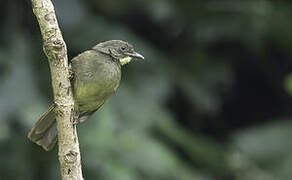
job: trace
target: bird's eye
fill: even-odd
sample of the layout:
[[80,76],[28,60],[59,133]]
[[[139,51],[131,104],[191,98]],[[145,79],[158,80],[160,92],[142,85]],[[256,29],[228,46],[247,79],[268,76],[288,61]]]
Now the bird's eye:
[[120,49],[121,51],[125,51],[127,49],[126,46],[121,46]]

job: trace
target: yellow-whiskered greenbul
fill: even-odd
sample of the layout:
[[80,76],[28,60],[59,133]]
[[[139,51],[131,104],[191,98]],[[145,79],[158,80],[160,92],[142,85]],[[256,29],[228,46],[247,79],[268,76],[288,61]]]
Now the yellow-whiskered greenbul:
[[[121,66],[131,62],[132,58],[143,59],[145,58],[135,51],[132,45],[126,42],[119,40],[112,40],[104,42],[98,44],[91,49],[84,52],[75,57],[71,61],[71,65],[70,70],[72,75],[71,82],[73,90],[73,94],[75,105],[75,113],[78,117],[78,121],[82,122],[86,120],[103,105],[106,101],[116,90],[120,84],[121,74]],[[48,151],[54,147],[57,141],[57,135],[55,106],[53,103],[40,118],[39,120],[35,122],[28,134],[28,138]]]

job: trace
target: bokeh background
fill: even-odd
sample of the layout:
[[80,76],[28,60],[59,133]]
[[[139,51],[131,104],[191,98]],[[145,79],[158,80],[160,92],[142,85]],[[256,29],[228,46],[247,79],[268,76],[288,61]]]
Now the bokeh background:
[[[154,0],[126,0],[122,1],[110,0],[54,0],[56,12],[66,42],[70,59],[99,42],[111,39],[121,39],[131,43],[144,55],[146,60],[133,62],[123,68],[123,76],[120,88],[100,110],[91,119],[78,127],[82,157],[84,177],[88,180],[286,180],[292,178],[292,124],[291,119],[292,97],[292,5],[289,1],[255,0],[246,1],[238,0]],[[52,102],[52,93],[48,64],[42,49],[40,32],[29,0],[0,0],[0,180],[43,180],[60,179],[56,148],[51,152],[46,152],[26,138],[26,134],[33,123]]]

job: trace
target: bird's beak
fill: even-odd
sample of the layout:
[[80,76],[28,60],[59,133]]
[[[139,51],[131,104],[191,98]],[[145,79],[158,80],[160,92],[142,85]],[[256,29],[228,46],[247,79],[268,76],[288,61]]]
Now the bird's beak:
[[144,59],[144,57],[140,54],[136,52],[132,52],[134,53],[129,53],[125,54],[128,55],[128,56],[140,59]]

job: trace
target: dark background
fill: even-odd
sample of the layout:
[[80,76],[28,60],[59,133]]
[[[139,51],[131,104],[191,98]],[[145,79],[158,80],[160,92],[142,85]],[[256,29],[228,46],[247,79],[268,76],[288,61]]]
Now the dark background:
[[[187,0],[127,0],[123,1],[109,0],[56,0],[54,2],[59,23],[66,41],[70,58],[102,41],[113,39],[125,40],[133,44],[138,52],[145,56],[146,61],[137,61],[123,67],[123,76],[120,88],[100,110],[87,122],[78,126],[82,157],[84,178],[90,180],[265,180],[286,180],[292,178],[292,129],[291,114],[292,76],[291,72],[292,46],[292,5],[289,1],[255,0],[250,1],[234,0],[211,1]],[[56,148],[51,152],[46,152],[26,138],[26,134],[33,123],[52,102],[52,91],[50,83],[50,74],[46,57],[43,52],[39,27],[33,14],[30,0],[0,0],[0,180],[22,179],[39,180],[60,179]]]

